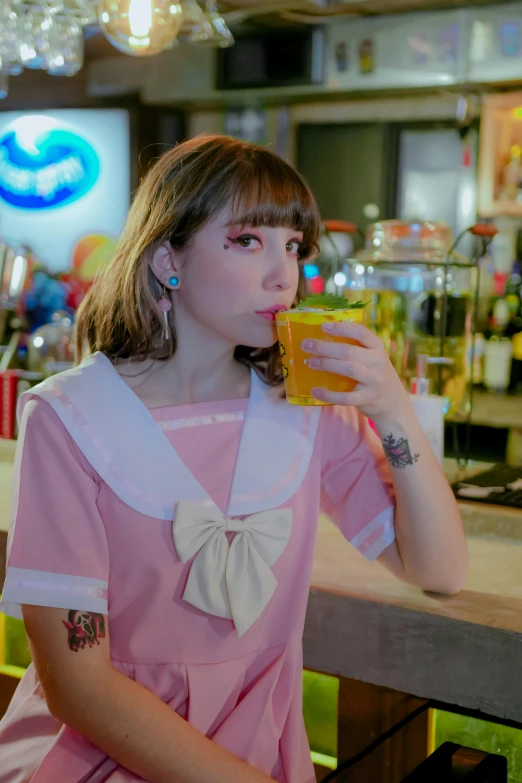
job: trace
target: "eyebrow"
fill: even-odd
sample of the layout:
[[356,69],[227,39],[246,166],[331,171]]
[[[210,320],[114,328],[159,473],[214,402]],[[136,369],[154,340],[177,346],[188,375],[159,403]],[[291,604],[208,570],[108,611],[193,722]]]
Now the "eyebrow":
[[[249,226],[254,229],[267,228],[278,228],[273,226],[263,225],[258,225],[256,226],[252,224],[247,220],[242,219],[236,220],[231,220],[222,225],[223,228],[238,227],[244,228]],[[293,227],[279,226],[279,228],[286,228],[290,231],[295,231],[299,234],[303,235],[301,240],[299,240],[299,236],[294,237],[300,241],[304,239],[304,230],[297,229]]]

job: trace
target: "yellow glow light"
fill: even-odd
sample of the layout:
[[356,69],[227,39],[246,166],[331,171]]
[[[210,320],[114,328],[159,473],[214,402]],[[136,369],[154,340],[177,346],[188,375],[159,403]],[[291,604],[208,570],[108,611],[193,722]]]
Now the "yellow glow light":
[[138,39],[147,37],[152,25],[152,0],[131,0],[128,13],[131,32],[133,37]]

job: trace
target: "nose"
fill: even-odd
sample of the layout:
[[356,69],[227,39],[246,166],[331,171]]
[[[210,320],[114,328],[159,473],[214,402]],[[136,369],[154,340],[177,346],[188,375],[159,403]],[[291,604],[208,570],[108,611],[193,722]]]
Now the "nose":
[[265,287],[269,290],[278,290],[285,291],[291,288],[294,283],[293,279],[292,268],[296,263],[288,255],[286,245],[282,248],[274,249],[270,256],[271,263],[265,279]]

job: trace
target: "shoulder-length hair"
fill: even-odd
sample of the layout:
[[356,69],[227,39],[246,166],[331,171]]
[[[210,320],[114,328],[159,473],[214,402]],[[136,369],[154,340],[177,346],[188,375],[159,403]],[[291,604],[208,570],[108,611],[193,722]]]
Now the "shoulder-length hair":
[[[153,359],[165,360],[173,356],[177,345],[173,309],[168,316],[173,339],[163,340],[164,320],[157,303],[161,296],[162,287],[150,268],[155,250],[167,241],[176,249],[184,248],[207,222],[228,205],[232,222],[237,225],[287,227],[304,233],[299,255],[302,263],[317,252],[320,218],[315,200],[303,177],[288,163],[269,149],[220,135],[202,135],[174,147],[157,160],[139,186],[113,259],[100,272],[78,310],[76,326],[76,358],[79,363],[85,354],[100,351],[113,361]],[[254,369],[266,384],[277,385],[282,382],[282,371],[277,342],[273,347],[260,349],[238,345],[235,354],[238,361]],[[304,295],[304,277],[301,263],[298,297]]]

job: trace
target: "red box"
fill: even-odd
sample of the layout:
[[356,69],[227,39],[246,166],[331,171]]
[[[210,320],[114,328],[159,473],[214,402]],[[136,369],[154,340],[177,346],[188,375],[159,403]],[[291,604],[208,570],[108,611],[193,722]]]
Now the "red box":
[[18,430],[16,418],[16,412],[17,402],[20,395],[42,380],[42,376],[37,373],[29,373],[22,370],[8,370],[4,371],[0,371],[0,438],[7,439],[15,439],[18,434]]
[[18,385],[20,377],[20,372],[14,370],[0,371],[0,437],[6,439],[14,439],[16,426],[16,405],[18,394]]

